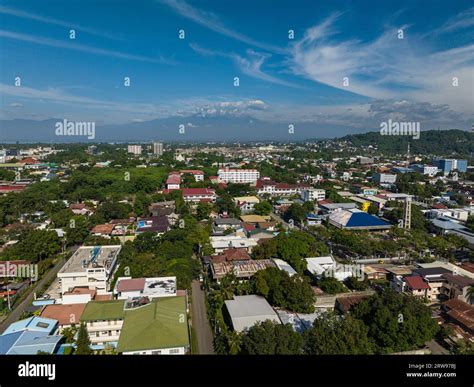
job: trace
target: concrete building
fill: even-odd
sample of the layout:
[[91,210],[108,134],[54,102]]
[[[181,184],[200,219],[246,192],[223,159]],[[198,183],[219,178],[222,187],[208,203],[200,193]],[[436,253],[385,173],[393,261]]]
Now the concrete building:
[[467,170],[467,160],[457,159],[437,159],[439,160],[435,160],[435,163],[440,170],[446,175],[447,175],[451,172],[456,170],[459,172],[465,173]]
[[153,146],[152,144],[153,150],[153,155],[156,156],[161,156],[163,153],[163,144],[160,142],[153,142]]
[[395,174],[379,173],[375,173],[373,176],[373,181],[378,184],[395,184],[397,179],[397,175]]
[[437,166],[418,164],[413,164],[409,166],[411,167],[410,168],[417,172],[422,173],[420,174],[426,175],[432,177],[436,175],[439,171],[438,167]]
[[234,299],[225,301],[226,310],[231,321],[233,329],[237,332],[241,332],[247,330],[257,323],[269,320],[279,324],[281,323],[278,316],[268,302],[263,297],[255,295],[247,295],[243,296],[234,296]]
[[213,203],[217,200],[217,196],[214,190],[209,188],[185,188],[182,190],[184,202],[189,202],[195,203],[204,202],[208,202]]
[[116,268],[117,258],[121,249],[121,245],[113,245],[111,246],[101,246],[91,247],[85,246],[79,247],[76,251],[60,270],[57,275],[60,285],[60,289],[61,295],[77,287],[87,287],[90,289],[96,289],[98,294],[103,294],[107,292],[109,283]]
[[233,198],[233,201],[236,206],[236,207],[240,209],[242,213],[248,213],[253,211],[254,209],[255,204],[259,203],[261,201],[255,196],[245,196],[243,197],[237,197]]
[[259,178],[260,174],[258,170],[254,169],[234,169],[227,168],[223,169],[218,169],[218,175],[219,181],[227,183],[246,183],[255,184]]
[[140,278],[122,277],[118,277],[114,291],[114,295],[119,299],[126,299],[138,297],[147,297],[150,299],[161,297],[167,297],[176,296],[177,290],[176,277],[173,276],[169,277]]
[[140,145],[128,145],[128,153],[136,155],[141,155],[142,151],[142,146]]
[[316,201],[325,200],[325,190],[323,189],[309,188],[305,189],[301,189],[300,194],[301,199],[305,202],[310,201]]
[[93,349],[100,349],[108,344],[116,347],[122,328],[125,315],[124,310],[125,300],[115,300],[113,301],[92,301],[87,304],[81,316],[80,321],[85,323],[92,346]]

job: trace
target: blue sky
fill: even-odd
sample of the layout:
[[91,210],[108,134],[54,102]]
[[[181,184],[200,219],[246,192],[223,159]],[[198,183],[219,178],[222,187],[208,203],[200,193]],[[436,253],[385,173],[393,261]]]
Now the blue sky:
[[[320,124],[348,126],[348,130],[376,127],[378,122],[388,118],[422,122],[426,129],[458,127],[468,130],[473,122],[474,9],[471,1],[381,1],[241,0],[237,1],[147,0],[53,0],[37,1],[0,1],[0,66],[1,118],[94,120],[100,124],[117,124],[177,116],[248,116],[271,122],[316,122]],[[69,29],[75,29],[76,39],[69,39]],[[130,77],[131,87],[124,87],[124,77]],[[21,87],[14,86],[15,77],[21,77]],[[287,39],[289,29],[294,30],[294,40]],[[240,87],[234,87],[234,77],[240,77]],[[178,32],[185,30],[185,40],[178,39]],[[453,86],[453,77],[458,78],[458,86]],[[399,29],[403,30],[403,39],[399,39]],[[347,76],[349,85],[342,84]]]

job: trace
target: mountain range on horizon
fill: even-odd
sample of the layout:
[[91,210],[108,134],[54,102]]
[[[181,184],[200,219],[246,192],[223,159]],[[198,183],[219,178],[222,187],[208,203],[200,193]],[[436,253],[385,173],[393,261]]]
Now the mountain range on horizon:
[[89,138],[85,135],[56,135],[56,123],[63,122],[63,118],[42,120],[17,119],[9,120],[0,120],[0,142],[4,143],[19,142],[69,143],[86,142],[136,142],[157,140],[162,141],[189,141],[194,142],[217,141],[299,141],[307,139],[325,139],[341,137],[348,135],[377,131],[380,129],[368,127],[359,130],[341,125],[320,124],[313,122],[281,122],[277,123],[261,120],[248,116],[236,116],[202,117],[195,115],[194,116],[161,118],[148,121],[113,125],[103,125],[95,124],[94,138]]

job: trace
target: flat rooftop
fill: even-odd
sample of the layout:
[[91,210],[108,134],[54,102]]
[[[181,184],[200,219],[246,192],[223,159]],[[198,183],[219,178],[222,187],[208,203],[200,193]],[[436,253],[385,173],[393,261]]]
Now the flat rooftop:
[[123,319],[124,315],[124,300],[116,300],[112,301],[92,301],[87,304],[84,310],[80,319],[82,321],[93,321],[114,320],[118,320]]
[[76,251],[61,269],[58,274],[67,273],[84,272],[88,269],[99,268],[104,268],[108,269],[116,259],[121,249],[121,245],[115,245],[111,246],[81,246]]

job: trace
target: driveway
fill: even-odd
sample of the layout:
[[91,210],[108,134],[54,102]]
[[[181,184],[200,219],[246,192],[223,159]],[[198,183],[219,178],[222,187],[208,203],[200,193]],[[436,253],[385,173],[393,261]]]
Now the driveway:
[[205,294],[201,287],[199,280],[194,280],[192,284],[192,323],[197,340],[198,346],[199,354],[214,354],[213,343],[213,337],[207,315],[205,300]]

